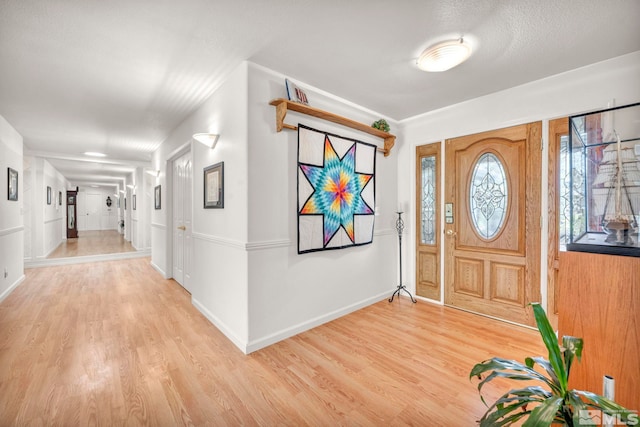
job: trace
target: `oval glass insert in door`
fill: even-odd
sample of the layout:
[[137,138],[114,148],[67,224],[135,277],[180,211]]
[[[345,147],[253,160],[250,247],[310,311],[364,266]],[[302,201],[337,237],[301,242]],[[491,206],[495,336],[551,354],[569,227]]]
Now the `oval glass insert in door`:
[[508,205],[508,197],[507,179],[504,167],[499,158],[492,153],[487,152],[481,155],[474,166],[469,188],[469,205],[472,222],[476,232],[481,238],[489,240],[497,236],[505,222]]

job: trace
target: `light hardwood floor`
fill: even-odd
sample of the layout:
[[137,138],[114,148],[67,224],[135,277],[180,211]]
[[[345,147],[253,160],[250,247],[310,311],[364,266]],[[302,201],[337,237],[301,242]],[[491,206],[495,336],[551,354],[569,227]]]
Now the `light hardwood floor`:
[[56,258],[118,253],[136,251],[133,247],[130,242],[126,241],[121,234],[114,230],[104,230],[102,231],[80,231],[78,238],[64,240],[47,258]]
[[[148,257],[128,260],[40,268],[26,270],[27,279],[0,304],[0,426],[50,425],[67,426],[114,425],[277,426],[471,426],[486,410],[468,373],[474,363],[495,355],[522,360],[524,356],[544,354],[538,332],[421,301],[413,305],[406,297],[389,304],[386,300],[251,354],[246,357],[191,305],[190,295],[173,280],[165,280],[149,266]],[[493,388],[489,396],[498,397],[498,390]]]

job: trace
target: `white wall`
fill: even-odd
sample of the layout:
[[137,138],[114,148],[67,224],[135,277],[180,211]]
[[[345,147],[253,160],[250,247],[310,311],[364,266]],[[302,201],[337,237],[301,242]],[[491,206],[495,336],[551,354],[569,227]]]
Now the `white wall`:
[[[397,146],[388,158],[381,153],[376,154],[376,210],[374,239],[372,244],[342,250],[297,254],[297,132],[285,130],[279,133],[275,130],[275,109],[268,101],[277,98],[286,98],[284,76],[251,64],[249,70],[249,149],[249,200],[248,237],[249,269],[248,273],[249,335],[248,351],[255,350],[390,296],[397,285],[397,235],[394,228],[397,208]],[[381,117],[377,114],[363,110],[313,88],[307,87],[306,91],[311,104],[315,107],[364,123],[371,123]],[[300,114],[289,112],[284,122],[295,125],[299,122],[316,129],[382,146],[381,139],[323,120]],[[392,123],[392,132],[402,139],[397,127]]]
[[[543,121],[543,138],[544,144],[541,187],[543,196],[542,205],[544,224],[542,232],[541,289],[544,304],[546,300],[547,212],[547,201],[544,196],[548,187],[548,120],[605,108],[610,100],[615,99],[615,105],[624,105],[640,101],[640,51],[571,71],[434,111],[402,122],[405,143],[398,150],[399,161],[398,196],[401,203],[410,207],[409,212],[415,212],[415,146],[441,141],[445,139],[536,121]],[[409,255],[404,274],[411,289],[415,291],[415,232],[415,218],[410,214],[407,223],[409,227],[407,247]]]
[[[24,227],[22,211],[23,207],[23,188],[24,184],[23,167],[23,137],[0,115],[0,301],[6,298],[9,294],[24,278],[24,261],[23,257],[24,249]],[[9,201],[7,193],[8,187],[8,167],[18,171],[18,201]]]
[[[48,162],[41,158],[24,156],[24,165],[24,219],[26,232],[24,238],[24,260],[29,261],[46,258],[66,237],[65,227],[66,215],[66,191],[69,184],[65,177]],[[47,187],[51,188],[51,204],[47,204]],[[59,192],[62,192],[62,206],[59,202]]]

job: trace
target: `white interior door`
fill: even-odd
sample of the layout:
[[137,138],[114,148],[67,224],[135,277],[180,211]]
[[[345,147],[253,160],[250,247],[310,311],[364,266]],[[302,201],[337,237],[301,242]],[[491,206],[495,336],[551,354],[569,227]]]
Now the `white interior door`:
[[176,159],[173,163],[173,278],[179,283],[188,291],[190,291],[191,266],[192,228],[192,169],[191,154],[188,153]]
[[76,210],[77,231],[83,231],[87,230],[87,209],[86,192],[78,192],[76,196]]
[[101,221],[100,208],[101,196],[97,194],[87,194],[86,202],[87,206],[87,210],[86,214],[87,218],[86,227],[87,230],[100,230],[101,228],[100,219]]

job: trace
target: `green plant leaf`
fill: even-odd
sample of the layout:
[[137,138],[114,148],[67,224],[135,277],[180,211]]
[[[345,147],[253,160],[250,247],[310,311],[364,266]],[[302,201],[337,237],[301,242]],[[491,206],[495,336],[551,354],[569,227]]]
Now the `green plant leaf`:
[[554,420],[563,402],[563,398],[560,396],[554,396],[547,399],[541,404],[534,409],[532,411],[527,420],[524,422],[523,427],[533,427],[550,426]]
[[[478,390],[481,391],[482,386],[496,377],[503,377],[518,380],[542,381],[554,389],[558,387],[552,381],[534,369],[532,369],[521,363],[516,361],[495,357],[474,366],[470,373],[470,378],[479,376],[487,372],[492,372],[478,384]],[[497,375],[496,372],[502,372]]]
[[547,360],[542,357],[534,357],[532,358],[528,358],[532,364],[537,364],[542,367],[549,376],[550,382],[548,383],[554,392],[559,395],[562,393],[562,390],[555,372],[552,367],[548,360]]
[[538,329],[549,354],[549,361],[553,369],[556,374],[561,391],[561,395],[565,395],[567,388],[567,375],[556,335],[547,318],[545,311],[539,303],[531,303]]
[[564,353],[565,367],[567,374],[567,378],[569,378],[570,370],[574,357],[580,362],[583,348],[583,339],[570,336],[563,336],[562,340],[564,349]]

